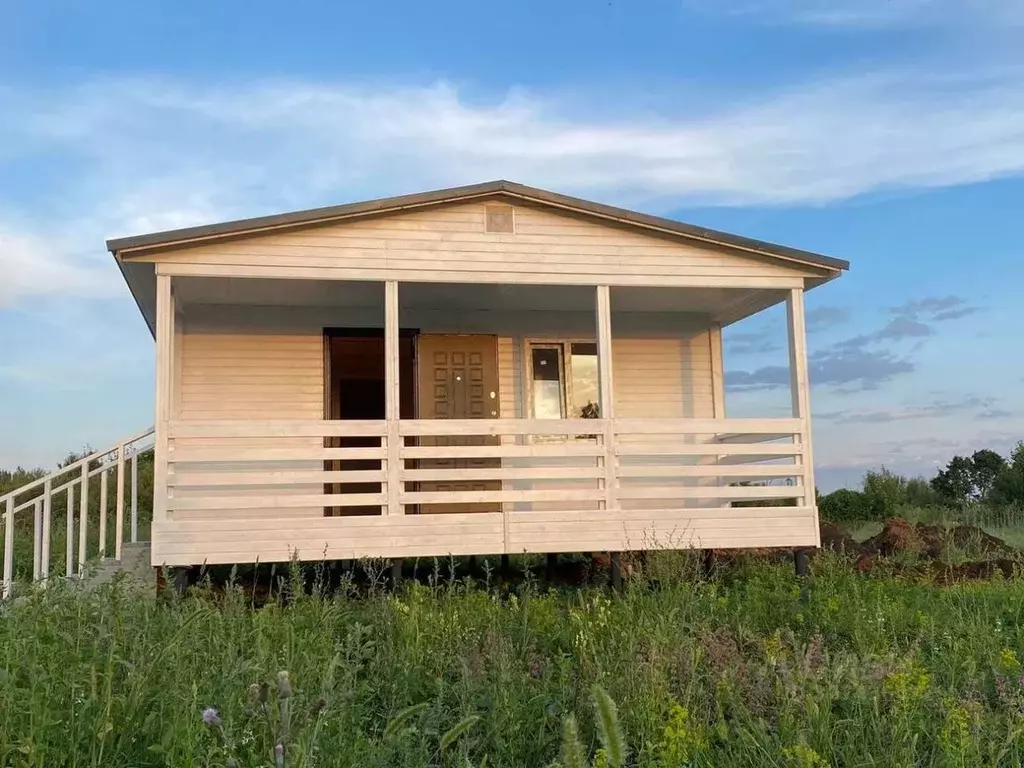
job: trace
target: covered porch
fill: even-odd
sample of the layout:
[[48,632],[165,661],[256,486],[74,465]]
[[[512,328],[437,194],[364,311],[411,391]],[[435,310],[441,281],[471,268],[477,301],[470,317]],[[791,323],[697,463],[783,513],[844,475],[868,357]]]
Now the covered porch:
[[[811,455],[802,279],[694,279],[690,285],[589,285],[584,277],[562,284],[224,277],[156,264],[157,413],[153,564],[174,565],[361,558],[733,547],[816,546],[819,540]],[[793,411],[790,418],[730,419],[726,416],[720,328],[783,301],[787,306]]]

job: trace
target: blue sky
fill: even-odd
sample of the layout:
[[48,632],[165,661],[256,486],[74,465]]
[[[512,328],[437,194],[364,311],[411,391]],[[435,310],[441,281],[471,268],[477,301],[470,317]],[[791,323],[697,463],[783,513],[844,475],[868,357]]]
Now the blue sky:
[[[503,178],[850,259],[852,272],[808,297],[818,478],[824,488],[855,482],[866,468],[883,464],[907,473],[930,473],[953,454],[988,445],[1004,452],[1024,434],[1024,316],[1018,296],[1024,275],[1024,253],[1017,230],[1024,193],[1024,10],[1019,0],[683,0],[485,3],[180,2],[168,4],[39,0],[5,7],[0,48],[0,465],[51,465],[72,447],[104,444],[152,422],[152,341],[102,243],[106,237]],[[770,311],[726,331],[730,414],[780,413],[789,397],[777,383],[786,359],[783,313]]]

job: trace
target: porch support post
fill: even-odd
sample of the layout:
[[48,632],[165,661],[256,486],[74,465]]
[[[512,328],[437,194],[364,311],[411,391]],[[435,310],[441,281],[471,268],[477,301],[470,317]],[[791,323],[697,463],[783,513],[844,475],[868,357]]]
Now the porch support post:
[[[816,503],[813,458],[811,439],[809,382],[806,343],[804,302],[804,291],[801,287],[790,290],[787,300],[787,311],[790,363],[792,407],[792,415],[801,421],[801,432],[796,438],[802,446],[803,450],[802,456],[796,459],[802,465],[803,496],[802,507],[814,508]],[[820,537],[817,514],[815,514],[816,537]]]
[[610,289],[607,284],[596,287],[596,313],[599,397],[600,414],[604,427],[603,431],[605,508],[609,510],[617,508],[616,467],[613,387]]
[[387,515],[399,515],[403,513],[403,507],[400,502],[400,440],[399,429],[400,407],[399,358],[399,320],[398,281],[390,280],[385,282],[385,413],[387,427],[386,448],[387,452],[386,465],[386,485]]
[[154,483],[153,522],[162,522],[167,519],[168,497],[168,463],[171,456],[168,435],[171,410],[173,359],[173,349],[175,333],[175,311],[172,290],[172,277],[161,273],[158,264],[156,306],[156,409],[154,425]]

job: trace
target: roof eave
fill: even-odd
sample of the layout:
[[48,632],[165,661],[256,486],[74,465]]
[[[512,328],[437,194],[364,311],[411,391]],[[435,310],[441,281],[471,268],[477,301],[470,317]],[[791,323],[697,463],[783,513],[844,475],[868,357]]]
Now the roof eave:
[[163,247],[278,229],[325,223],[335,220],[395,212],[404,209],[459,202],[474,198],[502,194],[591,216],[721,246],[743,250],[755,254],[809,265],[838,273],[849,269],[849,262],[824,255],[710,229],[556,193],[504,180],[498,180],[478,184],[300,211],[107,240],[107,248],[116,255],[128,251]]

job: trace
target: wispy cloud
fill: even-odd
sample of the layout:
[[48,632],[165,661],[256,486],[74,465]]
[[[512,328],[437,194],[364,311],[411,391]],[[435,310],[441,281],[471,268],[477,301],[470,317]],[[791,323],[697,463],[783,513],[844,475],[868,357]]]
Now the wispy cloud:
[[71,294],[96,297],[111,296],[118,285],[104,278],[111,276],[75,258],[76,246],[60,237],[46,238],[40,234],[10,229],[0,216],[0,280],[0,307],[13,303],[15,299],[25,295]]
[[724,0],[712,2],[705,0],[686,0],[689,7],[716,14],[752,18],[769,23],[793,23],[831,27],[879,28],[962,25],[1024,25],[1024,7],[1016,0]]
[[805,317],[807,332],[814,332],[821,331],[844,324],[852,318],[852,312],[850,308],[837,306],[823,306],[808,310]]
[[[809,358],[810,379],[813,385],[831,387],[846,393],[875,389],[899,376],[914,372],[917,367],[913,354],[918,348],[907,351],[902,344],[911,341],[920,343],[938,333],[932,324],[958,319],[979,311],[962,297],[945,296],[916,299],[889,309],[889,319],[877,330],[842,339],[812,353]],[[774,389],[789,386],[789,368],[784,366],[770,365],[751,370],[737,370],[727,373],[727,384],[731,389],[751,391]],[[815,323],[834,323],[843,321],[847,315],[836,308],[822,308],[829,310],[815,319]],[[739,351],[756,351],[762,335],[768,340],[767,334],[751,333],[745,344],[740,344]]]
[[[0,213],[0,229],[45,255],[31,257],[36,264],[67,264],[71,253],[47,233],[81,221],[115,235],[503,177],[663,213],[684,204],[819,204],[885,189],[941,187],[1024,173],[1024,68],[941,74],[909,71],[832,77],[769,93],[752,94],[726,106],[712,99],[665,98],[657,115],[610,113],[598,102],[583,110],[579,101],[513,89],[482,102],[447,82],[418,86],[338,82],[262,81],[204,87],[168,80],[104,80],[55,91],[0,89],[0,155],[0,205],[11,209],[20,200],[16,158],[44,157],[63,166],[62,195],[28,225]],[[91,281],[55,281],[33,277],[6,287],[0,302],[53,285],[67,291]],[[25,244],[0,249],[0,268],[25,263]],[[88,246],[101,252],[99,237]]]
[[1000,418],[992,414],[1005,414],[1008,418],[1014,414],[995,408],[997,402],[995,398],[970,395],[955,399],[947,398],[903,408],[879,409],[845,409],[841,411],[816,413],[815,417],[820,420],[842,424],[875,424],[911,421],[925,419],[952,418],[967,414],[980,418]]

